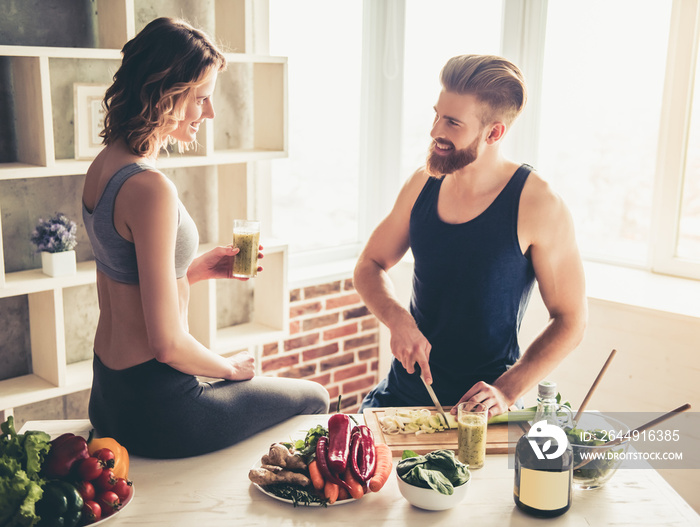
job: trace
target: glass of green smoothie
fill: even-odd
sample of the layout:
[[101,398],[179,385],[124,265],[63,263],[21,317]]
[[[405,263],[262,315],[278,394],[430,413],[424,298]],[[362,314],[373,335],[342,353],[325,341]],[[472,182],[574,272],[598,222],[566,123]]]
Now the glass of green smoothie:
[[486,441],[488,414],[488,410],[483,404],[468,401],[459,404],[458,409],[458,445],[457,456],[460,462],[468,465],[470,469],[477,469],[483,467],[485,461],[486,449]]
[[240,250],[234,257],[232,272],[233,277],[246,278],[255,277],[257,274],[260,232],[260,221],[236,219],[233,226],[233,246]]

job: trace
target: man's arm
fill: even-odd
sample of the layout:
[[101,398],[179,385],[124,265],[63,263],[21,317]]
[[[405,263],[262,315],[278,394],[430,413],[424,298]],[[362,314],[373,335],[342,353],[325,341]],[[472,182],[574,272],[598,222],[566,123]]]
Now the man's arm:
[[414,363],[418,363],[427,382],[432,383],[432,378],[428,363],[430,344],[418,329],[414,319],[404,306],[397,300],[392,283],[387,273],[405,254],[409,247],[409,224],[411,210],[428,177],[421,169],[415,173],[404,185],[389,215],[379,224],[370,237],[357,262],[354,273],[354,285],[367,307],[391,332],[391,351],[409,373],[414,373]]
[[587,307],[583,267],[576,242],[572,218],[561,198],[552,192],[548,185],[533,173],[530,189],[524,188],[518,231],[520,236],[530,240],[529,250],[540,292],[549,314],[549,320],[543,331],[539,334],[512,368],[503,374],[491,385],[480,381],[464,395],[461,400],[472,399],[490,406],[489,417],[505,412],[515,401],[552,371],[581,342],[587,321]]

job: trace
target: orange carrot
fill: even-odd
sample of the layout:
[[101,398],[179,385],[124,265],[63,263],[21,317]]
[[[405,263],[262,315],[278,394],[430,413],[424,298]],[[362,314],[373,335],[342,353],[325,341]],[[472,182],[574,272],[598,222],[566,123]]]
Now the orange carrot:
[[388,445],[381,443],[375,445],[376,451],[376,467],[374,476],[370,480],[369,487],[372,492],[377,492],[382,488],[388,479],[392,471],[393,466],[392,459],[392,453]]
[[340,501],[345,500],[350,498],[350,495],[346,489],[342,487],[339,487],[339,492],[338,501]]
[[337,484],[326,481],[324,485],[324,496],[328,499],[330,504],[335,503],[339,496],[339,487]]
[[364,493],[364,490],[361,483],[355,479],[351,471],[350,464],[349,462],[343,476],[343,480],[347,484],[349,488],[350,496],[355,499],[359,499],[363,497]]
[[313,460],[308,466],[310,478],[315,489],[320,490],[324,488],[325,482],[323,477],[320,472],[319,468],[318,468],[316,460]]

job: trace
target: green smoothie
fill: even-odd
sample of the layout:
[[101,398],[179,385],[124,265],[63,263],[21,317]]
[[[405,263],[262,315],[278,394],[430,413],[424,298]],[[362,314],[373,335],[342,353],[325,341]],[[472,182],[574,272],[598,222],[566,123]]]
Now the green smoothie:
[[259,242],[260,232],[233,231],[233,243],[234,247],[240,250],[234,257],[232,273],[234,277],[255,277],[257,273],[258,262]]
[[485,415],[477,413],[463,413],[458,420],[458,446],[457,457],[461,463],[468,464],[471,469],[481,468],[484,464],[486,451],[486,444],[487,422]]

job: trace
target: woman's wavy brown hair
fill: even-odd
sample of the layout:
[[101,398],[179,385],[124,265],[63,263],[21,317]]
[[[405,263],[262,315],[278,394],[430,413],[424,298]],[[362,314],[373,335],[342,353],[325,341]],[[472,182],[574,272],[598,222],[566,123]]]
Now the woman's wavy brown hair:
[[[210,71],[222,71],[226,66],[226,60],[223,54],[212,42],[207,35],[181,20],[163,17],[153,20],[122,48],[122,64],[113,77],[113,83],[106,92],[104,100],[106,111],[104,129],[100,134],[106,146],[123,138],[132,152],[137,155],[149,157],[163,147],[168,132],[175,129],[178,121],[183,118],[184,106],[192,89],[206,81]],[[180,150],[187,150],[189,144],[179,143]]]

